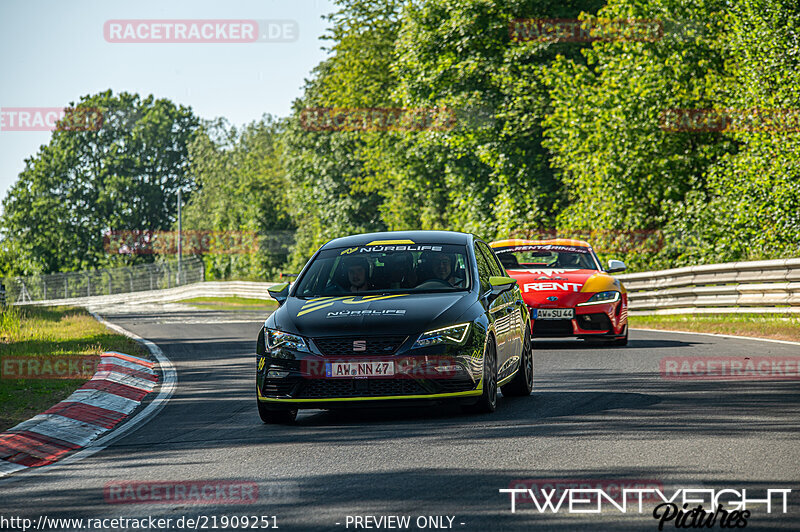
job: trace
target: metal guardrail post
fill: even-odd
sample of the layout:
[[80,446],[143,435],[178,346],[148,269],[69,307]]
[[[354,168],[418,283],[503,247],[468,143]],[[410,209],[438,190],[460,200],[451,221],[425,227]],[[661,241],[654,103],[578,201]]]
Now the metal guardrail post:
[[21,284],[21,289],[18,300],[19,301],[24,303],[32,300],[26,286],[26,284],[24,280],[20,280]]

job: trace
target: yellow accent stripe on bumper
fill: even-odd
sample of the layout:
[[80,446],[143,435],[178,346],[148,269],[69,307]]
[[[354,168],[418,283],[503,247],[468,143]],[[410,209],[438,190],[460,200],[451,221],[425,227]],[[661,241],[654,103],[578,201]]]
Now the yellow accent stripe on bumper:
[[329,398],[317,399],[313,398],[303,399],[291,399],[269,398],[262,396],[259,389],[257,391],[259,401],[269,402],[290,403],[306,403],[329,402],[348,402],[365,401],[388,400],[417,399],[432,399],[467,396],[477,396],[482,394],[482,389],[468,391],[438,394],[387,396],[365,397],[333,398]]

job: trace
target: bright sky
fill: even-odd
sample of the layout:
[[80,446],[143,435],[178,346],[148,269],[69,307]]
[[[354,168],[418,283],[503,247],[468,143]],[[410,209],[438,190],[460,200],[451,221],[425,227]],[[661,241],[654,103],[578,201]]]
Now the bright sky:
[[[91,0],[1,0],[0,5],[0,108],[63,107],[85,95],[111,89],[116,93],[124,91],[167,98],[178,104],[189,105],[200,118],[225,117],[237,126],[260,118],[263,113],[286,116],[294,99],[300,96],[304,80],[327,53],[320,49],[330,43],[319,39],[329,23],[320,17],[336,9],[331,0],[137,0],[133,1]],[[265,29],[270,27],[263,22],[279,20],[297,28],[299,34],[293,42],[213,43],[120,43],[107,41],[103,31],[105,21],[129,19],[192,20],[220,19],[257,20]],[[4,197],[24,166],[24,159],[37,153],[39,146],[49,142],[50,132],[10,131],[2,123],[0,133],[0,197]]]

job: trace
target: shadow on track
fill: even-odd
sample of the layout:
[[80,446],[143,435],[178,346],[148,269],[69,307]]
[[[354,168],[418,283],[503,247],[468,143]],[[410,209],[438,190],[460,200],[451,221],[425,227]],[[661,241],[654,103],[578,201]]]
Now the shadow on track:
[[534,350],[580,350],[609,349],[622,351],[634,349],[668,348],[672,349],[689,347],[699,345],[707,344],[708,342],[652,339],[629,339],[628,346],[613,347],[602,341],[587,341],[579,339],[568,339],[538,338],[533,341]]

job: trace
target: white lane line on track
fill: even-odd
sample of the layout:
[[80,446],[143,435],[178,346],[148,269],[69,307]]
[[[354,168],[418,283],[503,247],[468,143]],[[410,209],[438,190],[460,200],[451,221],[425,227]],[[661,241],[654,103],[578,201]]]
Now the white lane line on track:
[[103,450],[120,438],[137,430],[157,415],[166,404],[174,392],[177,384],[177,373],[174,366],[157,345],[150,341],[107,321],[97,314],[92,312],[93,317],[108,328],[127,336],[144,345],[151,352],[158,362],[162,370],[162,383],[158,395],[140,412],[117,429],[110,431],[107,435],[96,440],[88,446],[64,459],[50,465],[23,469],[16,474],[0,479],[0,485],[13,482],[19,479],[46,472],[64,465],[72,464]]
[[635,330],[649,332],[667,333],[709,336],[742,340],[751,340],[784,344],[791,345],[796,345],[800,346],[800,342],[752,337],[741,336],[712,333],[707,333],[684,331],[678,331],[659,329],[631,328],[631,330]]
[[248,320],[215,320],[211,321],[207,320],[198,321],[198,320],[176,318],[156,319],[144,318],[146,319],[137,319],[137,324],[149,324],[147,323],[162,325],[180,324],[193,325],[209,325],[232,324],[259,324],[263,323],[263,318]]

